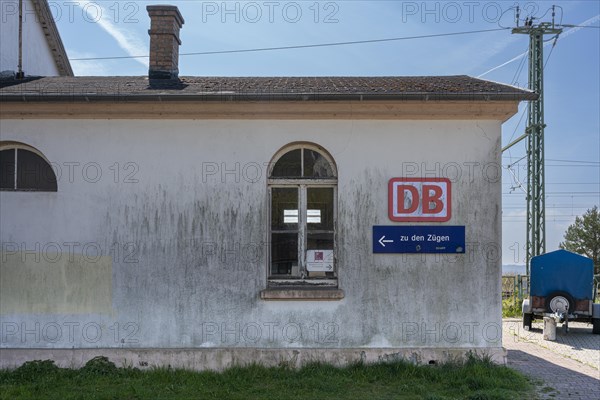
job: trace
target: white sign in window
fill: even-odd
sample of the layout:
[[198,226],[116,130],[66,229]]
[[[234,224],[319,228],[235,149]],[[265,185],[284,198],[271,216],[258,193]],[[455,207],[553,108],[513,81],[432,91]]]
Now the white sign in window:
[[298,210],[284,210],[284,223],[298,223]]
[[307,212],[307,223],[315,223],[320,224],[321,222],[321,210],[319,209],[308,209]]
[[333,254],[333,250],[307,250],[307,271],[318,271],[329,272],[333,271],[333,264],[334,259]]

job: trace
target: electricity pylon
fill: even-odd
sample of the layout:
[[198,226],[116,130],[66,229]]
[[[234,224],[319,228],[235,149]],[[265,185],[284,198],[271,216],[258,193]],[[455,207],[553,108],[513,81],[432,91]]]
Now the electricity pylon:
[[526,274],[529,275],[530,259],[545,252],[546,244],[545,209],[545,178],[544,155],[544,110],[543,75],[544,65],[543,56],[544,36],[550,34],[557,36],[563,31],[554,25],[554,8],[553,6],[552,23],[544,22],[535,24],[533,17],[526,19],[524,26],[519,27],[519,12],[518,7],[516,15],[517,27],[512,29],[512,34],[524,34],[529,35],[530,41],[528,57],[529,57],[529,77],[528,88],[538,95],[538,99],[528,103],[528,123],[524,135],[503,148],[503,151],[525,138],[528,140],[527,151],[527,210],[526,263]]

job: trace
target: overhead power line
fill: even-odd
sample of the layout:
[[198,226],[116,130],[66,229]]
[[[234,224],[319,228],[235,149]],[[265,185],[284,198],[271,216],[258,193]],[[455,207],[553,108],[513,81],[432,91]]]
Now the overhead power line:
[[[548,206],[545,208],[550,209],[588,209],[589,205],[574,206],[570,205],[564,205],[560,206]],[[521,206],[507,206],[503,205],[502,207],[503,211],[504,209],[508,209],[525,210],[525,207]]]
[[553,159],[546,159],[547,161],[560,162],[579,163],[596,164],[600,165],[600,161],[593,161],[575,160],[571,160]]
[[600,29],[600,26],[595,26],[577,25],[564,24],[560,26],[571,28],[591,28]]
[[[340,46],[360,44],[376,43],[407,40],[421,39],[454,36],[507,30],[511,28],[496,28],[492,29],[480,30],[446,33],[401,37],[376,39],[353,41],[337,42],[314,44],[271,47],[243,49],[225,50],[185,53],[181,53],[180,56],[210,55],[223,54],[243,53],[269,51],[325,47]],[[142,55],[138,56],[120,56],[100,57],[78,58],[70,58],[71,61],[111,60],[120,59],[148,58],[149,55]]]
[[[600,26],[590,25],[600,19],[600,14],[599,14],[577,25],[565,24],[560,24],[555,27],[560,27],[571,28],[563,33],[561,36],[561,40],[576,32],[582,28],[588,28],[586,27],[595,28],[600,28]],[[524,52],[501,64],[492,68],[477,76],[477,78],[480,78],[519,59],[526,56],[528,52]],[[545,44],[549,45],[550,43]]]
[[[573,163],[574,163],[595,164],[600,165],[600,161],[596,161],[578,160],[574,160],[554,159],[546,158],[546,161],[558,162]],[[503,156],[502,158],[509,159],[513,159],[518,157],[515,156]],[[520,160],[519,161],[523,159],[523,157],[522,157],[518,159]]]
[[[546,182],[546,185],[600,185],[600,182],[550,182]],[[501,184],[505,185],[509,185],[512,183],[508,182],[504,182]]]

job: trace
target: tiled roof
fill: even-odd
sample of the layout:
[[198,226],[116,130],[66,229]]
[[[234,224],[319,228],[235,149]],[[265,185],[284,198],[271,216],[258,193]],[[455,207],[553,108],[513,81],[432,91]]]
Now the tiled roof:
[[10,79],[0,80],[0,100],[5,101],[45,101],[60,100],[107,101],[119,99],[120,101],[153,100],[163,101],[174,100],[226,100],[230,98],[259,101],[264,99],[297,100],[509,100],[532,100],[537,97],[534,93],[516,87],[470,77],[462,76],[394,77],[182,77],[178,80],[150,80],[146,77],[50,77],[40,78],[30,77],[21,82]]

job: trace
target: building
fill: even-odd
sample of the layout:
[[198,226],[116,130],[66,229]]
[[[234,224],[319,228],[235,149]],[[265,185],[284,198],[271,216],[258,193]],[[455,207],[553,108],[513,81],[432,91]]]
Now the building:
[[18,365],[26,360],[52,358],[62,365],[79,366],[97,354],[135,366],[167,365],[200,369],[257,361],[273,365],[284,361],[298,364],[315,359],[336,363],[404,358],[430,364],[473,351],[488,354],[501,363],[506,357],[501,345],[501,124],[517,112],[518,101],[534,99],[535,94],[514,87],[463,76],[435,77],[320,77],[226,78],[178,77],[179,30],[185,21],[174,6],[151,6],[151,55],[149,77],[56,77],[3,80],[0,92],[2,190],[0,196],[2,258],[0,296],[2,367]]
[[0,72],[9,75],[13,75],[19,71],[19,61],[21,53],[21,64],[23,73],[30,76],[73,76],[73,72],[52,14],[52,10],[47,0],[17,0],[13,1],[1,1],[0,6],[0,35],[2,39],[0,47]]

